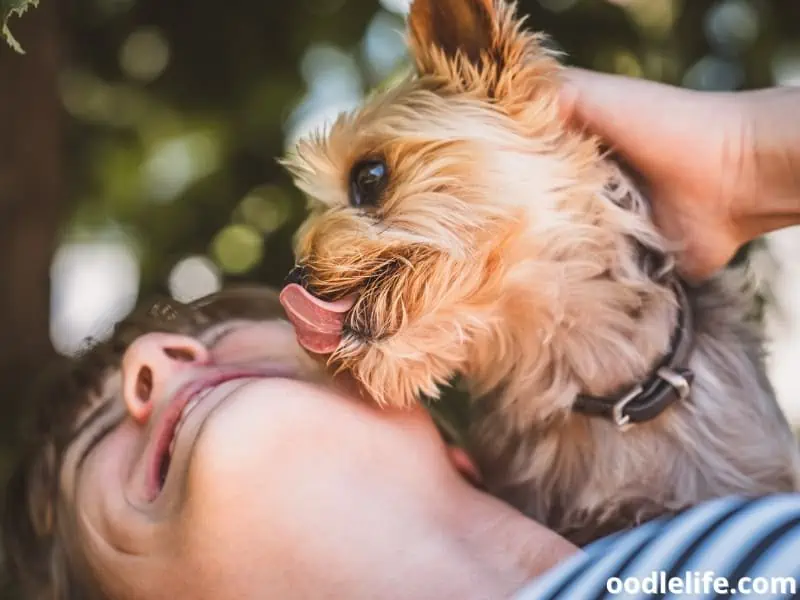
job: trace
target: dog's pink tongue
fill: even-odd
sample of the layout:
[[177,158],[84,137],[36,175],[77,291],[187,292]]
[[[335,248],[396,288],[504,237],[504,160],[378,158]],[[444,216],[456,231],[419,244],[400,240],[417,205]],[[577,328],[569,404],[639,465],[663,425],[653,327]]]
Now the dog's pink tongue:
[[296,330],[298,341],[308,351],[317,354],[328,354],[335,351],[341,340],[345,316],[355,303],[355,295],[335,302],[326,302],[314,296],[299,284],[289,284],[281,291],[280,300]]

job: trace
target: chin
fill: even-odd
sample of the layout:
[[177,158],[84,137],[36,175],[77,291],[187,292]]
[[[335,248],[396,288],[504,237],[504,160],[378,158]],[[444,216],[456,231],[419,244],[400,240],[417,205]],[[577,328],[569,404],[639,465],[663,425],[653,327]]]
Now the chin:
[[308,446],[302,441],[317,438],[329,429],[335,410],[331,410],[331,405],[345,405],[342,397],[314,383],[282,378],[269,378],[249,383],[225,399],[210,412],[199,426],[190,460],[190,478],[200,479],[200,494],[217,493],[221,487],[235,495],[244,494],[236,489],[250,490],[256,481],[267,481],[279,470],[301,454],[307,454]]

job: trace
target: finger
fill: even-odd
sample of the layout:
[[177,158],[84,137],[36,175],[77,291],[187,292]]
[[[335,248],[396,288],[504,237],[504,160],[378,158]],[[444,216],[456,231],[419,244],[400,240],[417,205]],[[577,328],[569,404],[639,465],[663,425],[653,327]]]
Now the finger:
[[635,166],[647,173],[674,161],[685,161],[685,153],[675,151],[698,138],[702,130],[701,125],[713,116],[717,103],[712,103],[702,94],[664,84],[622,76],[597,73],[580,69],[569,69],[564,73],[562,112],[569,116],[570,121],[598,136],[615,151],[626,157]]

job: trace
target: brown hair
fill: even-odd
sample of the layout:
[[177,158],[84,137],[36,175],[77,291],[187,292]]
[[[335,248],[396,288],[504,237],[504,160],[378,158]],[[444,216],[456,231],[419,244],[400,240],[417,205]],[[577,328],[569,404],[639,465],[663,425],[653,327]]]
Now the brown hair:
[[125,350],[137,338],[145,333],[157,331],[197,335],[210,326],[228,319],[266,319],[284,315],[276,293],[265,288],[242,287],[228,289],[189,304],[182,304],[172,300],[159,300],[145,305],[116,326],[109,340],[99,343],[88,343],[85,351],[74,357],[64,357],[38,381],[33,396],[35,418],[28,436],[28,446],[8,482],[2,516],[4,562],[10,581],[24,597],[33,600],[88,600],[102,597],[98,586],[76,552],[67,552],[64,541],[69,534],[70,520],[59,513],[60,501],[59,477],[63,456],[70,443],[77,416],[86,405],[91,391],[98,390],[109,372],[118,367]]

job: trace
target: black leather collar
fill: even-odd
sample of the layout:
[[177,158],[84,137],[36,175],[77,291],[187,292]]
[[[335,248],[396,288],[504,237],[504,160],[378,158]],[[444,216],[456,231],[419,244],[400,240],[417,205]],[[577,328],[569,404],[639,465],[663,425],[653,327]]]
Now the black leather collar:
[[676,278],[672,283],[679,305],[678,321],[671,343],[669,352],[656,367],[647,380],[620,393],[609,397],[578,396],[573,406],[573,411],[592,416],[597,416],[609,419],[621,428],[627,428],[633,424],[648,421],[655,418],[677,401],[684,400],[689,396],[694,378],[693,373],[688,367],[693,341],[692,312],[683,284]]

